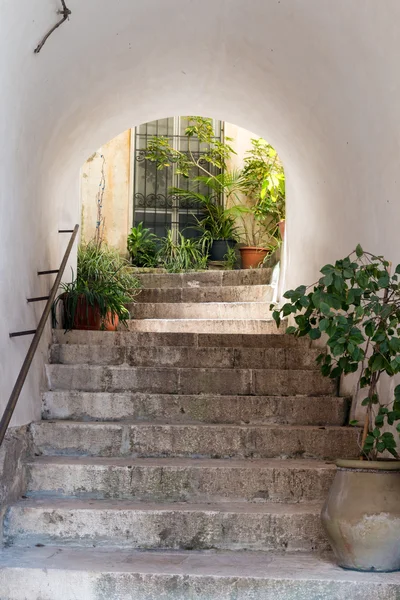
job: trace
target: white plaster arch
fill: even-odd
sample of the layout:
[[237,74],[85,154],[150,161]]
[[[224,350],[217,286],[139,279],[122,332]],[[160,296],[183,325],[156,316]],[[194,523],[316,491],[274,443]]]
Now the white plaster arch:
[[[51,36],[39,55],[32,54],[37,42],[57,18],[58,0],[3,0],[0,27],[0,69],[2,76],[0,139],[0,309],[8,317],[0,322],[0,378],[2,385],[0,407],[4,405],[27,346],[28,340],[8,341],[8,331],[33,326],[38,316],[25,303],[26,296],[46,291],[47,283],[36,279],[36,268],[57,265],[65,243],[56,233],[59,227],[68,227],[79,220],[79,167],[99,145],[130,126],[172,114],[207,114],[258,132],[275,146],[283,159],[287,176],[289,250],[286,281],[289,286],[312,280],[321,264],[351,250],[357,241],[395,261],[400,255],[397,240],[399,202],[400,71],[397,66],[400,47],[398,32],[400,5],[397,0],[362,0],[190,0],[68,0],[72,18]],[[41,360],[39,356],[14,422],[19,424],[38,416],[38,391]]]

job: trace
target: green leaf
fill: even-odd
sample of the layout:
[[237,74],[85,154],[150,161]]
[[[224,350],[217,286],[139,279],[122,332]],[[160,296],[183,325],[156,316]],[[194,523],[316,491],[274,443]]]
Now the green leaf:
[[320,269],[320,272],[325,275],[327,275],[335,271],[335,267],[333,265],[329,264],[328,264],[324,266]]
[[326,331],[326,330],[329,325],[329,320],[325,318],[324,318],[319,321],[319,327],[320,331]]
[[350,426],[358,426],[359,423],[358,420],[351,420],[349,423]]
[[310,299],[306,296],[302,296],[299,300],[300,303],[302,307],[307,308],[309,308],[308,307],[310,303]]
[[292,335],[297,331],[296,327],[292,326],[288,326],[286,330],[286,334]]
[[356,317],[357,319],[361,319],[364,315],[364,308],[362,306],[358,306],[355,311]]
[[316,340],[320,338],[321,337],[321,333],[319,329],[318,328],[314,328],[309,331],[309,336],[312,340]]
[[370,358],[369,363],[372,372],[374,372],[380,370],[384,367],[384,360],[383,356],[379,354],[375,354]]
[[321,302],[320,305],[320,309],[323,314],[328,315],[330,314],[330,309],[329,305],[325,302]]
[[333,273],[329,273],[329,274],[325,276],[322,280],[324,284],[324,285],[328,287],[328,286],[332,285],[333,281]]
[[355,251],[358,258],[361,258],[363,256],[364,252],[360,244],[358,244]]

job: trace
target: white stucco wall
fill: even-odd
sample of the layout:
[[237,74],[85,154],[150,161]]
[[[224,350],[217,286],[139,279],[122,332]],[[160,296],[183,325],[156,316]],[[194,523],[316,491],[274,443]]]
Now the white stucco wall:
[[[72,12],[71,19],[53,34],[39,55],[33,55],[34,46],[55,22],[59,0],[2,0],[0,26],[0,67],[2,86],[0,105],[0,365],[1,393],[0,406],[4,405],[27,346],[27,340],[9,341],[8,331],[35,324],[35,309],[26,305],[25,297],[45,291],[46,284],[34,275],[38,267],[57,266],[65,240],[56,234],[58,227],[69,227],[79,219],[79,169],[85,159],[105,142],[133,125],[174,114],[203,114],[234,123],[267,138],[279,152],[286,168],[288,217],[287,285],[313,280],[319,265],[349,251],[358,242],[396,262],[400,257],[398,238],[400,181],[399,174],[400,106],[399,34],[400,4],[397,0],[222,0],[218,2],[207,0],[117,0],[67,0]],[[38,374],[31,375],[14,423],[23,423],[39,415]]]

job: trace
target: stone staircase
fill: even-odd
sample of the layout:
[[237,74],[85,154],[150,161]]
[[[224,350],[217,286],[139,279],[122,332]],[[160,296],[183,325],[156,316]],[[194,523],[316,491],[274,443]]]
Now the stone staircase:
[[297,340],[276,331],[269,314],[270,287],[268,270],[142,276],[143,290],[132,310],[135,318],[126,332],[55,332],[47,371],[49,390],[43,397],[43,420],[31,426],[33,453],[27,464],[28,486],[26,496],[8,509],[3,527],[7,547],[0,555],[0,600],[323,600],[394,600],[400,597],[400,578],[396,575],[349,573],[334,566],[318,514],[335,472],[332,460],[357,454],[357,431],[345,427],[349,400],[337,397],[334,383],[323,379],[315,367],[316,351],[304,340]]

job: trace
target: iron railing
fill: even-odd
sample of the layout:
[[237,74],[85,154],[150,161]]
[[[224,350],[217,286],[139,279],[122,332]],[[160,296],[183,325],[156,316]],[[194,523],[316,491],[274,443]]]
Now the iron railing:
[[[40,341],[54,302],[66,266],[80,226],[76,224],[73,230],[60,230],[59,233],[72,233],[72,234],[59,269],[45,272],[47,273],[57,273],[55,280],[50,293],[48,297],[44,297],[28,299],[28,302],[48,299],[36,330],[23,331],[11,333],[9,337],[18,337],[33,334],[34,336],[30,345],[26,356],[9,399],[0,423],[0,446],[1,446],[18,401],[21,392]],[[38,275],[44,274],[44,272],[38,272]]]

